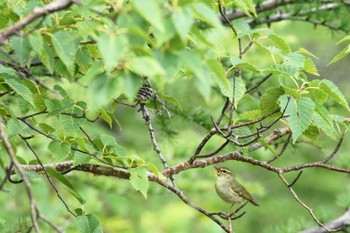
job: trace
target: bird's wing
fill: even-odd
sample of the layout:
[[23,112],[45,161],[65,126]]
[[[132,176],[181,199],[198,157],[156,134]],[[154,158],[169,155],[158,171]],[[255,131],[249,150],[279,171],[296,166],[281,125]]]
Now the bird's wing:
[[248,191],[239,183],[237,181],[237,186],[233,191],[238,194],[238,195],[246,200],[247,200],[253,204],[257,206],[259,206],[255,201]]

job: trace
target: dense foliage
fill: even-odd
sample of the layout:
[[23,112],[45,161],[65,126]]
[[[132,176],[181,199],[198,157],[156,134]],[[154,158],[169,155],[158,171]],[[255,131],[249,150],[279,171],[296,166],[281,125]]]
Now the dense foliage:
[[[350,110],[347,99],[337,85],[328,78],[321,77],[314,63],[317,56],[303,47],[294,50],[285,38],[268,27],[276,21],[296,20],[326,27],[330,30],[347,32],[350,27],[347,16],[348,8],[347,2],[299,1],[207,1],[109,0],[53,1],[29,0],[25,1],[0,1],[0,120],[1,158],[2,177],[0,199],[7,209],[15,208],[13,216],[5,215],[0,218],[4,231],[26,231],[32,228],[37,232],[53,229],[58,232],[103,232],[138,232],[156,228],[158,217],[167,223],[158,232],[190,231],[191,226],[201,232],[212,232],[220,228],[231,233],[254,211],[259,212],[251,222],[259,222],[256,227],[264,226],[264,210],[255,210],[247,205],[249,213],[236,216],[231,220],[224,212],[215,213],[208,210],[226,210],[229,206],[219,201],[205,201],[214,197],[212,168],[194,169],[224,162],[226,166],[243,162],[235,168],[248,177],[278,177],[268,185],[287,188],[296,199],[319,225],[331,218],[316,217],[311,207],[305,206],[293,189],[303,171],[315,167],[322,168],[320,177],[325,179],[329,171],[336,173],[349,173],[350,161],[333,158],[342,143],[349,124],[348,114]],[[269,188],[257,181],[244,183],[255,195],[264,198]],[[292,232],[310,227],[309,223],[296,223],[295,216],[290,216]],[[328,63],[336,63],[350,53],[349,44]],[[325,156],[291,156],[302,151],[324,151]],[[178,197],[186,203],[184,207],[173,204],[163,207],[164,203],[173,202]],[[267,208],[277,209],[284,202],[277,197],[275,202]],[[343,194],[341,207],[350,207],[350,199]],[[169,221],[170,212],[180,215],[177,223]],[[344,44],[350,40],[348,35],[338,42]],[[191,207],[205,215],[188,212]],[[267,219],[264,228],[272,232],[266,225],[275,219]],[[295,171],[301,172],[293,175],[284,174]],[[22,192],[28,196],[30,200],[22,198]],[[251,226],[246,232],[258,229]],[[134,190],[142,192],[143,199]],[[328,141],[326,147],[320,141]],[[317,146],[311,150],[308,145]],[[146,208],[154,210],[146,213]]]

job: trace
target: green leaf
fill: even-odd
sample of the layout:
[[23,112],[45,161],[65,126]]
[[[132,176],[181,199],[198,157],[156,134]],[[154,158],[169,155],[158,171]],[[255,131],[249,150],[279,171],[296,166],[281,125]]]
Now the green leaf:
[[147,21],[153,26],[159,30],[164,30],[162,13],[163,13],[159,3],[161,3],[159,1],[155,0],[146,0],[148,1],[140,0],[134,0],[133,3],[136,9],[143,18]]
[[327,64],[329,65],[336,62],[340,60],[350,53],[350,44],[348,45],[340,52],[332,59],[330,63]]
[[233,21],[232,24],[236,31],[238,37],[241,38],[244,36],[250,35],[252,32],[252,31],[249,24],[244,20],[242,19],[237,19]]
[[104,62],[104,64],[107,70],[111,70],[117,66],[118,62],[121,57],[127,50],[128,45],[127,40],[125,36],[103,33],[100,33],[98,37],[96,38],[97,42],[97,46],[100,52]]
[[221,63],[215,59],[211,59],[207,61],[207,65],[210,67],[211,71],[215,74],[216,82],[217,82],[222,94],[232,100],[233,96],[233,92],[232,87],[230,83],[225,74],[225,70]]
[[283,54],[291,53],[292,50],[291,49],[286,41],[281,37],[277,35],[273,34],[271,34],[270,36],[269,34],[269,39],[273,41],[278,47],[279,48],[280,48]]
[[20,64],[24,64],[28,59],[31,51],[31,47],[29,42],[28,37],[17,36],[13,36],[12,38],[11,36],[11,45],[15,52],[14,53],[14,58],[15,56],[18,60]]
[[75,55],[77,51],[79,42],[75,39],[76,35],[75,32],[71,31],[59,31],[55,33],[54,33],[51,38],[53,46],[58,56],[65,65],[66,67],[70,68],[74,66],[75,60]]
[[79,151],[75,151],[77,152],[74,152],[74,157],[73,155],[74,159],[73,166],[77,166],[79,165],[88,163],[91,159],[92,157],[86,154]]
[[145,166],[140,166],[138,167],[129,169],[130,173],[130,182],[134,189],[141,192],[146,199],[147,199],[147,193],[149,185],[149,181],[147,175],[147,170]]
[[66,179],[66,177],[59,172],[52,168],[49,167],[45,169],[49,174],[49,175],[54,177],[62,183],[66,187],[67,187],[69,192],[81,203],[79,204],[84,204],[85,202],[85,201],[75,189],[73,185]]
[[329,116],[329,113],[323,109],[318,105],[315,112],[313,114],[313,121],[315,125],[316,126],[320,129],[328,136],[334,140],[337,140],[338,138],[338,134],[334,127],[333,123]]
[[112,123],[113,123],[112,119],[109,115],[105,110],[101,108],[100,111],[102,121],[103,120],[108,124],[111,129],[112,127]]
[[277,102],[281,95],[285,94],[284,90],[281,88],[272,88],[268,90],[262,95],[262,96],[260,100],[260,109],[262,110],[262,114],[265,115],[266,115],[276,110],[278,107],[279,106]]
[[315,55],[304,48],[300,48],[298,51],[298,52],[308,55],[317,59],[319,58],[316,56]]
[[30,44],[33,50],[39,55],[41,54],[43,49],[44,49],[44,43],[43,38],[39,32],[37,31],[32,31],[34,32],[30,33],[28,37],[29,39]]
[[122,156],[127,156],[127,153],[124,147],[120,146],[117,142],[115,138],[115,137],[112,136],[107,134],[102,134],[100,137],[100,139],[103,145],[106,146],[112,146],[113,150],[117,155]]
[[77,118],[73,116],[67,115],[61,115],[60,118],[61,122],[66,133],[76,133],[75,131],[79,129],[79,128],[85,121],[85,119],[83,118]]
[[28,87],[23,84],[20,79],[14,76],[6,75],[8,76],[4,77],[4,81],[10,86],[13,91],[14,91],[34,107],[33,98],[34,96],[32,92]]
[[294,66],[299,70],[304,67],[304,56],[302,54],[298,53],[289,53],[282,57],[284,57],[284,62],[287,64]]
[[321,90],[322,90],[328,94],[331,98],[341,105],[347,110],[350,111],[350,109],[347,101],[344,95],[332,81],[325,79],[321,81],[319,86]]
[[101,221],[98,218],[98,217],[92,214],[89,214],[85,215],[78,215],[75,221],[80,233],[103,233],[103,229]]
[[[293,97],[289,96],[290,99],[285,113],[288,117],[287,118],[288,124],[291,129],[293,142],[295,142],[303,133],[307,129],[311,122],[314,109],[315,109],[315,104],[310,98],[306,97],[301,98],[297,101]],[[285,109],[285,107],[288,101],[288,95],[284,95],[279,98],[279,102],[281,110]]]
[[345,37],[340,40],[336,43],[337,45],[345,41],[346,41],[350,40],[350,35],[349,35]]
[[54,156],[56,161],[62,161],[70,155],[71,151],[71,147],[70,143],[66,142],[53,141],[48,145],[48,149],[50,153]]
[[233,0],[232,3],[237,7],[243,11],[247,16],[251,16],[250,12],[254,14],[256,17],[256,12],[252,1],[250,0]]
[[252,65],[242,60],[237,57],[232,57],[231,56],[230,61],[233,66],[241,68],[250,70],[251,71],[259,73],[260,72],[259,69]]
[[207,6],[206,4],[199,2],[200,3],[195,3],[193,6],[193,12],[198,19],[214,27],[218,28],[222,28],[222,25],[219,19],[213,9]]
[[319,76],[317,69],[317,68],[314,63],[310,58],[304,58],[304,65],[303,69],[307,72],[314,75]]
[[238,105],[240,100],[242,99],[246,91],[246,88],[245,83],[243,79],[239,77],[235,77],[233,81],[234,81],[234,104],[236,109]]
[[177,8],[173,13],[171,17],[176,30],[183,41],[186,41],[187,37],[194,22],[191,12],[186,8],[185,9]]
[[149,77],[161,76],[165,74],[165,71],[159,63],[158,61],[151,57],[145,56],[141,57],[136,57],[133,62],[130,68],[132,71],[140,75],[143,75]]
[[123,93],[123,79],[120,77],[112,77],[114,78],[109,77],[108,78],[106,74],[101,74],[94,78],[94,79],[91,83],[88,89],[87,94],[88,106],[92,109],[98,109],[103,106],[104,106],[109,103],[114,99],[112,98],[116,98]]

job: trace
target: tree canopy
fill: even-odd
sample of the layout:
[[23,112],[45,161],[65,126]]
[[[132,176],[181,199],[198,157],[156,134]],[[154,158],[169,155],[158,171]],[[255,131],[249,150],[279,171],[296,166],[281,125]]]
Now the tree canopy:
[[[1,142],[0,159],[1,170],[0,199],[5,209],[13,209],[0,217],[0,229],[10,232],[48,232],[165,232],[194,231],[253,232],[263,228],[265,232],[324,232],[348,227],[350,199],[343,174],[350,174],[350,157],[338,155],[349,126],[349,105],[346,96],[330,77],[323,77],[316,67],[318,55],[304,47],[294,48],[285,36],[276,32],[271,25],[283,21],[298,21],[343,34],[338,43],[343,49],[326,62],[330,67],[350,53],[349,3],[345,1],[240,0],[236,1],[180,0],[167,1],[153,0],[112,1],[106,0],[56,0],[51,2],[40,0],[0,1],[0,138]],[[259,202],[262,207],[242,206],[231,209],[217,197],[214,188],[215,179],[212,166],[218,164],[234,168],[239,179],[252,180],[243,182]],[[268,209],[283,211],[283,207],[300,206],[306,217],[301,220],[286,211],[287,226],[267,227],[278,220],[278,215],[266,216]],[[315,201],[326,201],[326,193],[338,194],[338,207],[330,203],[323,206]],[[278,196],[267,201],[272,192],[268,189],[278,190]],[[316,192],[305,201],[302,195],[309,192]],[[330,215],[318,213],[318,208],[327,210]],[[331,221],[343,213],[343,219]]]

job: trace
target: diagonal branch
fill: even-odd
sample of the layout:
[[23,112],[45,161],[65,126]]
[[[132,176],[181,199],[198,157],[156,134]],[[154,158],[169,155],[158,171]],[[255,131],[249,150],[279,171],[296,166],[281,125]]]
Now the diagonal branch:
[[318,219],[315,215],[312,209],[303,202],[298,196],[292,187],[284,177],[282,174],[278,174],[279,177],[287,187],[290,191],[294,197],[297,201],[298,202],[308,211],[316,223],[326,230],[326,232],[336,232],[342,229],[344,227],[342,226],[335,228],[331,229],[329,228],[321,222]]
[[24,169],[20,164],[16,157],[15,153],[10,142],[7,137],[5,133],[1,117],[0,120],[0,138],[2,141],[5,147],[5,149],[8,154],[13,165],[17,170],[20,176],[24,183],[29,199],[31,211],[31,216],[32,222],[35,232],[41,232],[38,222],[39,212],[33,195],[30,183],[27,177]]
[[73,0],[57,0],[48,4],[43,7],[37,7],[33,9],[32,13],[31,13],[25,17],[20,20],[12,26],[8,28],[7,28],[0,33],[0,45],[5,45],[7,40],[12,36],[16,34],[26,27],[28,25],[34,21],[39,18],[47,15],[51,13],[65,9],[71,6],[74,2]]

